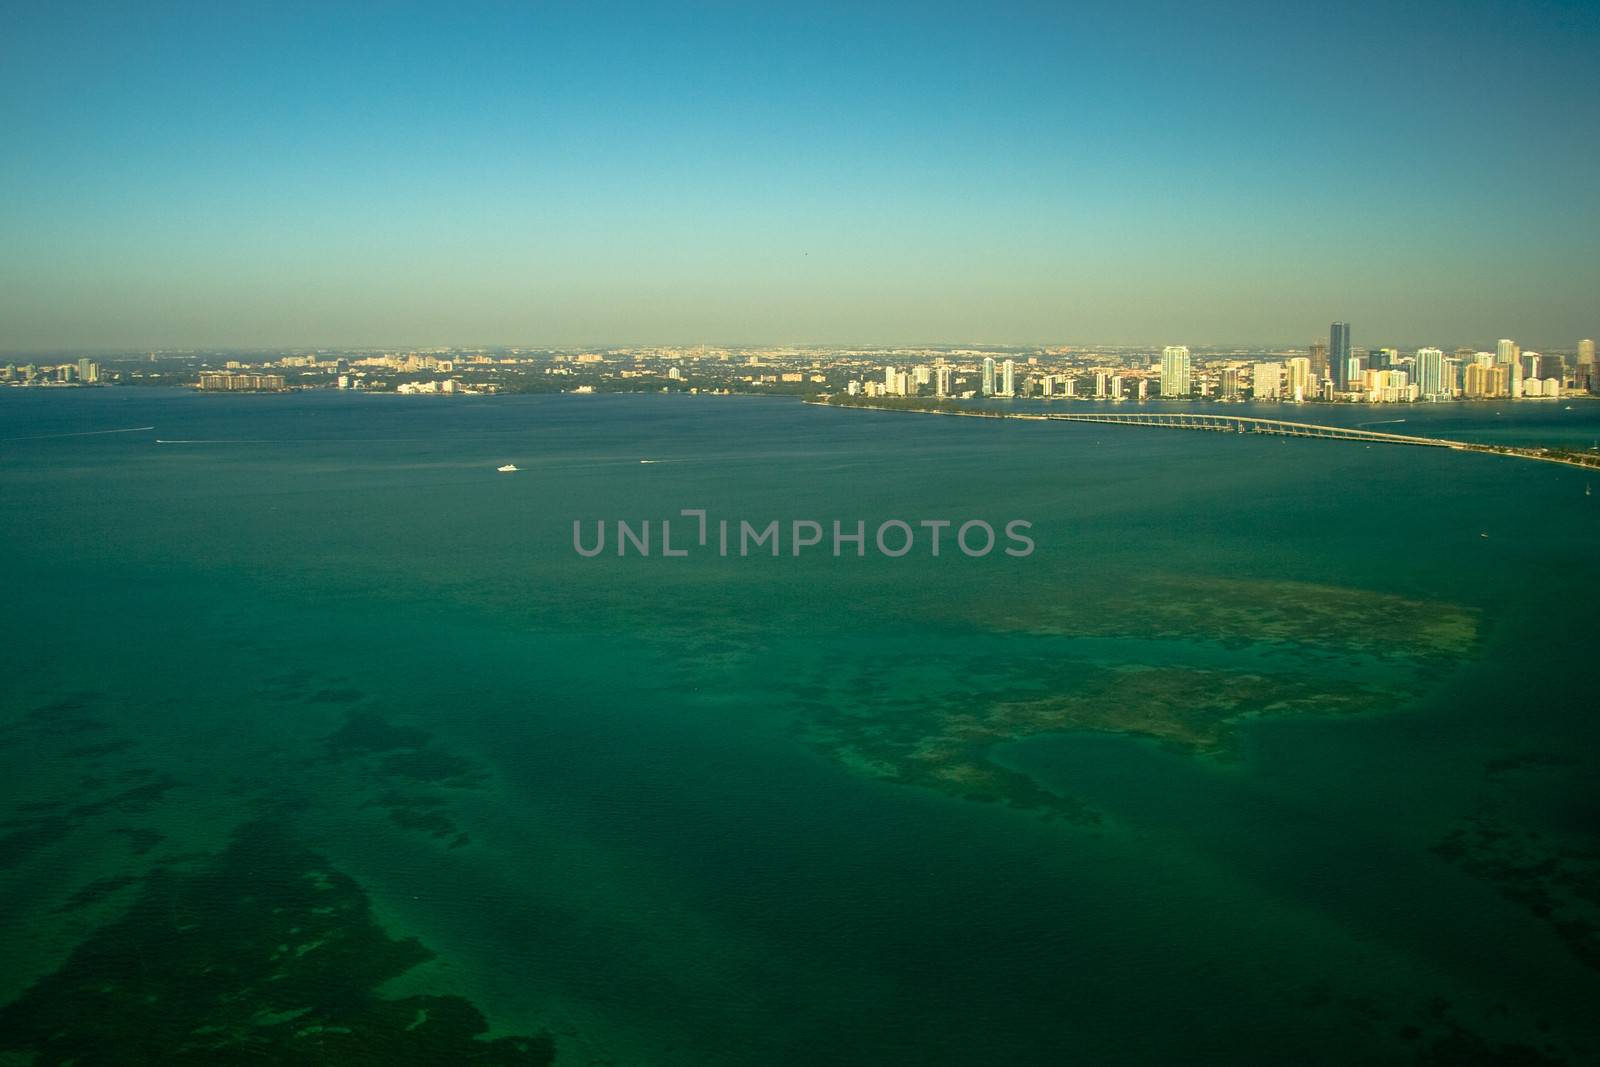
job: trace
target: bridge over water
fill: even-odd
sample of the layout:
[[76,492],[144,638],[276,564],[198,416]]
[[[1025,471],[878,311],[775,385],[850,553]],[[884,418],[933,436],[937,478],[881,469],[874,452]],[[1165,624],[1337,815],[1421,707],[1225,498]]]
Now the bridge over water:
[[[1074,413],[1038,412],[1017,412],[951,407],[893,406],[854,402],[848,406],[870,410],[906,411],[940,415],[1044,421],[1064,421],[1243,434],[1255,434],[1431,447],[1523,458],[1595,470],[1600,469],[1600,452],[1577,452],[1566,449],[1489,444],[1248,416],[1179,412],[1125,414],[1108,412]],[[826,404],[827,400],[803,402]]]
[[1438,438],[1381,432],[1344,427],[1244,416],[1200,413],[1121,414],[1117,413],[1048,413],[1038,417],[1051,420],[1138,426],[1214,432],[1318,438],[1473,450],[1479,447],[1468,443]]

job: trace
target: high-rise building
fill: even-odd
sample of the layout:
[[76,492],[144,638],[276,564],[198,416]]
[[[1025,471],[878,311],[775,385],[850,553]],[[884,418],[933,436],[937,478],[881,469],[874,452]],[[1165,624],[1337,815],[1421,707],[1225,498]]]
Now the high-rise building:
[[1007,358],[1001,365],[1002,376],[1001,387],[1001,395],[1005,397],[1016,397],[1015,378],[1015,361]]
[[1104,371],[1097,371],[1095,374],[1095,392],[1094,394],[1096,399],[1105,399],[1108,395],[1109,375]]
[[1475,362],[1466,367],[1463,380],[1463,396],[1467,399],[1481,399],[1493,395],[1493,375],[1496,368],[1491,365],[1487,366],[1479,362]]
[[897,387],[897,370],[892,366],[885,366],[884,371],[884,383],[885,395],[898,395],[899,391]]
[[1120,375],[1112,375],[1109,381],[1109,399],[1116,400],[1121,400],[1123,396],[1123,377]]
[[[1517,364],[1499,364],[1487,365],[1475,363],[1466,368],[1463,383],[1463,396],[1468,399],[1506,398],[1520,394],[1521,384],[1520,379],[1513,383],[1512,372]],[[1517,393],[1512,392],[1513,387],[1517,389]]]
[[1252,375],[1252,385],[1253,397],[1258,400],[1275,400],[1280,399],[1283,370],[1283,364],[1268,362],[1254,364]]
[[995,372],[996,368],[994,358],[985,356],[982,362],[982,380],[981,391],[983,396],[988,397],[995,395]]
[[1502,338],[1497,343],[1496,358],[1495,362],[1504,365],[1515,362],[1520,353],[1520,347],[1514,340]]
[[239,374],[206,371],[200,373],[198,386],[201,391],[282,391],[286,389],[285,376],[273,374]]
[[1221,394],[1224,399],[1236,399],[1239,394],[1239,373],[1237,367],[1225,367],[1222,372],[1221,383]]
[[1414,367],[1419,393],[1422,397],[1429,399],[1437,399],[1448,396],[1451,392],[1450,385],[1445,374],[1445,359],[1442,350],[1435,348],[1422,348],[1417,350]]
[[1297,403],[1316,397],[1314,381],[1311,372],[1311,363],[1307,357],[1292,357],[1285,362],[1287,398]]
[[1319,381],[1329,376],[1328,353],[1328,346],[1320,342],[1315,342],[1310,345],[1309,352],[1309,358],[1310,372],[1313,380]]
[[1578,341],[1577,354],[1577,361],[1581,365],[1596,363],[1595,356],[1596,350],[1595,341],[1591,339],[1586,339]]
[[935,369],[934,376],[936,397],[947,397],[951,394],[952,378],[952,368],[947,364],[940,364]]
[[1349,389],[1351,384],[1350,369],[1351,350],[1350,345],[1350,325],[1344,322],[1333,322],[1330,327],[1330,335],[1328,356],[1336,389],[1343,391]]
[[1161,395],[1165,398],[1175,397],[1186,398],[1192,393],[1192,376],[1190,351],[1185,345],[1167,346],[1163,349],[1161,369]]

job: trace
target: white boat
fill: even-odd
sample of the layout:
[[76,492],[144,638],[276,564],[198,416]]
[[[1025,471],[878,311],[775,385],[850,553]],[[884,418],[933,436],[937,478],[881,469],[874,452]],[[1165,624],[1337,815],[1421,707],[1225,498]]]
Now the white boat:
[[519,468],[513,464],[508,463],[498,467],[497,471],[502,473],[509,472],[515,472],[519,470]]

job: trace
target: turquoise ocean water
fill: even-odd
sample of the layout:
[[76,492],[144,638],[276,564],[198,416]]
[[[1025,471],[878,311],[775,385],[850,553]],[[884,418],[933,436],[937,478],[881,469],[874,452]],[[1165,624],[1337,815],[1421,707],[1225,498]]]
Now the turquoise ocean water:
[[[744,397],[386,397],[325,393],[237,397],[107,389],[0,392],[0,793],[1,1055],[176,1063],[171,1053],[393,1061],[409,1032],[437,1039],[492,1046],[512,1062],[728,1064],[1571,1062],[1600,1055],[1600,854],[1593,685],[1600,502],[1576,468],[1430,449],[840,410]],[[737,520],[1029,519],[1038,549],[1028,558],[905,557],[579,558],[571,521],[669,519],[685,507]],[[1584,447],[1600,436],[1600,404],[1314,409],[1317,421],[1404,418],[1403,432]],[[415,957],[373,963],[412,938]]]

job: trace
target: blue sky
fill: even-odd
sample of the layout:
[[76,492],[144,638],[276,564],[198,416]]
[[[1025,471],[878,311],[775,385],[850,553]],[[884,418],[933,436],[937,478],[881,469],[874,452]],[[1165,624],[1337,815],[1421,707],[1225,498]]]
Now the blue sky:
[[687,342],[1294,342],[1316,338],[1335,317],[1353,321],[1356,344],[1483,344],[1503,335],[1555,349],[1600,331],[1600,6],[1592,4],[1321,5],[1299,12],[1268,4],[656,5],[10,4],[0,0],[0,348]]

